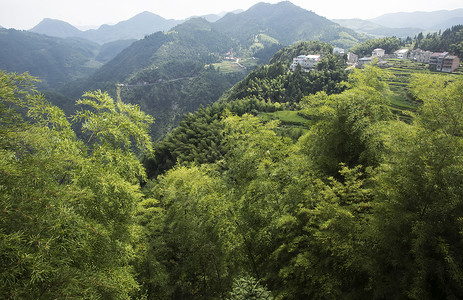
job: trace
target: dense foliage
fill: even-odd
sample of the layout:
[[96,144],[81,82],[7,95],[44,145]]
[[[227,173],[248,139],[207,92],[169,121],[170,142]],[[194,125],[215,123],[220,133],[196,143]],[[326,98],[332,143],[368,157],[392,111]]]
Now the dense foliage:
[[[258,113],[288,108],[293,103],[282,104],[252,96],[206,107],[189,116],[156,148],[160,155],[152,179],[147,179],[138,155],[152,150],[147,131],[152,120],[135,106],[113,101],[105,92],[88,92],[77,104],[85,106],[73,118],[74,127],[61,111],[47,103],[29,84],[29,76],[1,73],[0,80],[0,262],[0,294],[9,299],[99,298],[108,299],[407,299],[458,299],[463,297],[462,223],[463,205],[463,106],[463,81],[461,77],[437,74],[416,75],[409,86],[409,92],[422,103],[411,123],[405,123],[392,117],[389,104],[388,73],[373,66],[351,72],[342,90],[304,95],[299,104],[301,114],[311,119],[310,130],[296,141],[278,133],[279,121],[262,122]],[[272,77],[270,69],[278,66],[273,63],[259,78]],[[81,130],[79,139],[72,128]]]
[[137,292],[138,286],[130,263],[133,257],[134,228],[133,217],[136,207],[142,196],[139,190],[139,181],[145,179],[145,171],[136,156],[153,148],[147,131],[152,119],[134,106],[113,101],[106,93],[97,92],[87,93],[77,102],[84,107],[72,119],[81,126],[83,139],[79,139],[71,128],[71,124],[60,109],[51,105],[30,86],[31,78],[27,75],[17,75],[0,72],[0,266],[0,293],[4,299],[99,299],[126,299]]
[[401,40],[395,37],[385,37],[383,38],[379,38],[368,40],[351,48],[350,51],[360,56],[371,56],[373,50],[377,48],[381,48],[385,50],[385,52],[389,54],[395,52],[393,51],[399,50],[403,43]]
[[463,25],[458,25],[438,33],[429,33],[425,35],[422,33],[420,33],[413,39],[414,47],[435,52],[442,52],[446,51],[458,56],[463,60]]
[[228,113],[232,113],[240,116],[246,113],[256,114],[260,112],[272,112],[283,109],[285,106],[278,103],[267,102],[253,98],[237,100],[229,102],[217,102],[206,107],[201,107],[196,111],[185,116],[176,128],[164,138],[155,145],[154,156],[145,158],[145,165],[149,177],[155,177],[163,173],[178,164],[185,165],[192,163],[198,164],[211,163],[221,160],[226,152],[226,147],[223,134],[224,124],[221,120]]
[[[462,249],[460,216],[463,206],[461,188],[462,170],[461,153],[461,108],[458,104],[462,95],[462,78],[431,75],[416,76],[409,89],[424,103],[411,125],[393,119],[387,102],[389,90],[385,80],[389,75],[373,66],[351,75],[348,90],[338,94],[328,95],[322,92],[304,99],[304,114],[312,115],[317,122],[297,143],[276,134],[277,122],[264,123],[249,114],[239,115],[227,114],[213,123],[222,130],[220,159],[209,163],[191,160],[191,165],[179,165],[145,186],[146,193],[155,200],[145,204],[140,214],[144,229],[143,263],[138,266],[144,288],[153,299],[160,295],[177,298],[222,298],[245,293],[246,287],[254,279],[268,289],[276,299],[382,299],[386,298],[411,299],[461,298],[463,294],[460,273],[463,265],[458,254]],[[255,285],[265,300],[268,295],[260,286]]]

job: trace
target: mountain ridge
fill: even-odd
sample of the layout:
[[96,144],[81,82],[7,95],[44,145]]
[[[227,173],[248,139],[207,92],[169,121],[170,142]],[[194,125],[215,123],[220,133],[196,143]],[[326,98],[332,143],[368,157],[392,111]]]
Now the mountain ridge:
[[227,14],[221,19],[214,23],[214,27],[219,30],[235,37],[243,42],[250,39],[253,34],[263,33],[277,40],[284,45],[288,45],[297,41],[306,40],[318,40],[326,42],[331,42],[337,46],[345,47],[347,48],[360,41],[366,39],[366,36],[357,33],[350,29],[344,28],[337,24],[313,12],[299,7],[288,1],[284,1],[276,4],[272,4],[261,2],[254,5],[246,11],[239,14]]
[[165,19],[159,15],[146,11],[144,11],[126,20],[121,21],[113,25],[104,24],[95,29],[91,29],[83,31],[64,21],[46,18],[28,31],[62,38],[73,37],[85,38],[90,41],[102,44],[119,40],[141,39],[147,35],[159,31],[166,31],[185,21],[182,20]]
[[36,33],[43,34],[50,36],[58,37],[62,38],[82,36],[83,32],[74,26],[64,21],[56,19],[45,18],[38,24],[29,30],[28,31]]
[[420,28],[394,28],[388,27],[366,20],[356,18],[354,19],[334,19],[331,21],[335,22],[344,27],[349,28],[358,32],[379,37],[394,36],[401,38],[405,38],[409,36],[414,36],[419,33],[425,31]]
[[[463,18],[463,8],[458,9],[450,10],[441,10],[429,12],[422,11],[408,12],[388,13],[372,19],[367,20],[377,24],[388,27],[404,28],[409,27],[416,27],[426,29],[430,29],[435,30],[444,29],[446,28],[437,28],[438,24],[443,24],[447,21],[451,19],[458,18]],[[452,24],[455,25],[460,25],[458,24]]]
[[[64,21],[46,18],[29,31],[59,37],[82,37],[101,44],[123,39],[140,39],[149,34],[159,31],[166,31],[192,18],[201,17],[212,23],[222,24],[228,22],[228,27],[231,20],[236,20],[252,14],[257,15],[261,12],[266,11],[272,5],[276,5],[284,10],[298,7],[289,1],[285,1],[275,4],[271,4],[263,2],[257,3],[246,11],[240,10],[200,16],[195,16],[182,20],[166,19],[152,12],[144,11],[126,20],[121,21],[113,25],[104,24],[95,29],[82,30]],[[336,19],[330,20],[320,16],[313,12],[299,7],[306,11],[306,16],[310,13],[349,29],[365,34],[370,34],[376,36],[394,36],[403,37],[412,36],[422,31],[445,29],[463,23],[463,9],[443,10],[428,12],[419,11],[411,12],[388,13],[372,19],[361,20],[366,24],[353,24],[357,19]],[[267,17],[274,22],[267,22],[278,24],[282,21],[268,15]],[[365,22],[371,22],[381,27],[373,28]],[[246,25],[239,27],[246,32]],[[283,19],[294,16],[285,16],[280,15]],[[234,30],[224,26],[224,30]],[[351,37],[355,33],[348,32]]]

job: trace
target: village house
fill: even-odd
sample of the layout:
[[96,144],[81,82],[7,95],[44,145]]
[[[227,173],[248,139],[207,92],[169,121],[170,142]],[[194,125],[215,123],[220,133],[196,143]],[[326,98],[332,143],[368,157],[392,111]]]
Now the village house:
[[394,52],[395,56],[395,58],[400,59],[408,59],[409,53],[409,49],[400,49]]
[[385,56],[385,50],[380,48],[377,48],[373,50],[372,53],[372,57],[381,57]]
[[448,55],[443,60],[441,71],[444,72],[451,73],[455,71],[460,65],[460,60],[458,56]]
[[409,58],[415,61],[420,63],[424,63],[429,64],[432,53],[431,51],[425,51],[421,49],[417,48],[419,49],[412,50],[410,54]]
[[372,64],[371,63],[373,58],[371,57],[363,57],[358,60],[358,68],[362,68],[366,65]]
[[300,65],[302,70],[307,72],[311,70],[315,69],[316,66],[321,59],[321,55],[299,55],[298,57],[294,58],[293,57],[293,62],[290,67],[291,71],[295,71],[298,65]]
[[448,55],[450,53],[446,52],[435,52],[430,56],[430,60],[429,65],[430,69],[436,71],[441,71],[444,57]]
[[451,55],[450,56],[448,52],[435,52],[437,53],[433,53],[430,57],[429,66],[431,70],[435,70],[435,71],[451,73],[453,72],[459,67],[460,63],[460,59],[456,56]]
[[353,66],[357,64],[359,59],[357,55],[351,52],[348,52],[347,55],[347,64],[351,66]]

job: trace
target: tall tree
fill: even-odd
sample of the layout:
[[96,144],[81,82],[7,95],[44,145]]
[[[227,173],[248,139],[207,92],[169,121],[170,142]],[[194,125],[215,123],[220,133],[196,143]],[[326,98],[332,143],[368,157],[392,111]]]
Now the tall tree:
[[463,261],[460,254],[463,250],[461,217],[463,212],[463,162],[461,156],[462,150],[463,124],[462,113],[463,82],[460,78],[429,75],[417,76],[412,84],[412,91],[423,103],[414,123],[410,125],[396,123],[389,127],[386,148],[385,162],[378,171],[375,190],[377,200],[376,221],[376,235],[378,248],[376,270],[374,278],[374,289],[378,297],[422,299],[457,299],[463,297],[462,281]]
[[339,163],[346,163],[350,168],[362,163],[365,167],[377,164],[376,153],[371,141],[374,136],[375,124],[391,119],[392,115],[388,106],[389,100],[388,96],[390,92],[387,83],[383,80],[389,74],[374,66],[369,66],[361,71],[357,70],[349,76],[349,89],[340,94],[328,95],[322,92],[305,98],[304,102],[305,106],[304,113],[318,120],[301,142],[307,150],[307,154],[312,157],[315,165],[323,172],[331,176],[338,176]]
[[92,108],[81,110],[75,118],[82,121],[82,128],[91,136],[83,140],[79,139],[71,128],[71,124],[60,109],[49,104],[32,86],[33,79],[26,74],[19,75],[0,72],[0,162],[0,254],[1,268],[0,275],[0,292],[4,297],[14,299],[93,298],[126,299],[136,291],[138,286],[129,263],[131,258],[132,217],[136,203],[140,201],[139,180],[146,176],[134,150],[149,151],[151,144],[147,131],[152,119],[134,106],[114,102],[107,94],[99,92],[87,93],[79,103],[87,105]]

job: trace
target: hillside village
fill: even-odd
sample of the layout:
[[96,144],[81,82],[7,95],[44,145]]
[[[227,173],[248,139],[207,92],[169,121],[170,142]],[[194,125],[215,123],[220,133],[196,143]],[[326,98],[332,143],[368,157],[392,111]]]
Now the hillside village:
[[[371,56],[359,58],[355,53],[349,52],[345,54],[344,49],[338,48],[334,48],[333,53],[340,55],[346,55],[346,62],[350,67],[363,68],[364,66],[372,63],[372,61],[376,60],[380,66],[385,65],[387,59],[397,59],[410,60],[421,63],[428,64],[431,71],[451,73],[455,72],[460,66],[460,60],[458,56],[452,55],[448,52],[433,52],[420,49],[411,50],[407,49],[400,49],[388,55],[385,50],[381,48],[377,48],[372,51]],[[300,55],[297,57],[293,58],[293,62],[290,67],[290,71],[295,71],[299,65],[303,71],[308,72],[315,69],[317,64],[321,59],[321,55]]]

